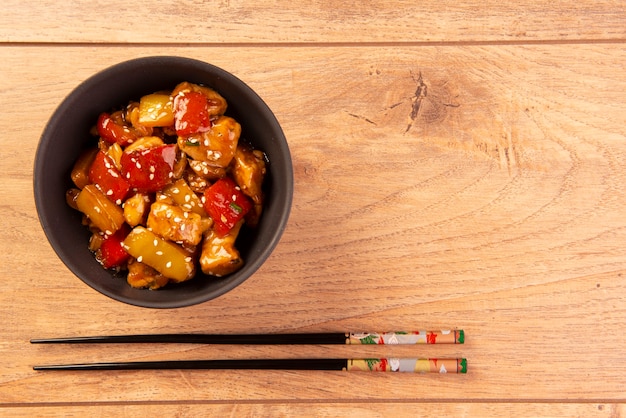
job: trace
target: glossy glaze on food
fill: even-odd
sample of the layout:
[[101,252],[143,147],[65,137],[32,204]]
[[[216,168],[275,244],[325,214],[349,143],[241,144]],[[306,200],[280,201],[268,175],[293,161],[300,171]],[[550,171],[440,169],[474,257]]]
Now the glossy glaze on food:
[[219,93],[207,87],[183,81],[170,92],[153,92],[127,104],[123,109],[100,114],[93,132],[97,139],[97,146],[82,153],[74,165],[71,175],[75,188],[68,190],[66,198],[70,205],[84,214],[84,223],[93,232],[88,245],[104,268],[128,271],[127,280],[132,287],[157,289],[171,282],[182,282],[193,278],[198,268],[207,275],[222,276],[235,272],[244,264],[235,244],[242,225],[256,226],[263,210],[263,182],[266,171],[266,155],[240,141],[241,125],[234,119],[226,115],[227,102]]

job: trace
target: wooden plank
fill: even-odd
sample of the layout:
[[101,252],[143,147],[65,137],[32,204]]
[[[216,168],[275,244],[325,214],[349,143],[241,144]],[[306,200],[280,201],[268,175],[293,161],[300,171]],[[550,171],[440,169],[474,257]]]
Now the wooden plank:
[[121,417],[142,415],[177,416],[234,416],[243,417],[274,416],[287,417],[291,416],[306,417],[369,417],[418,415],[424,417],[457,416],[479,417],[490,416],[525,417],[531,416],[570,417],[604,418],[623,416],[626,411],[623,404],[598,404],[564,403],[534,404],[523,403],[519,404],[459,403],[414,403],[410,402],[396,403],[391,402],[387,403],[370,402],[366,403],[285,403],[253,404],[243,402],[234,404],[212,404],[208,403],[177,405],[168,404],[152,405],[111,405],[83,406],[69,405],[28,408],[15,407],[2,409],[3,416],[8,418],[34,414],[41,418],[63,416],[114,416]]
[[483,1],[439,1],[383,0],[368,2],[313,1],[305,7],[290,1],[259,2],[238,0],[184,1],[144,1],[136,5],[123,0],[112,0],[105,2],[78,0],[70,3],[51,0],[5,0],[0,35],[1,42],[38,42],[45,43],[68,42],[107,43],[175,43],[184,44],[207,43],[280,43],[431,42],[535,42],[539,41],[624,40],[626,33],[624,23],[626,8],[624,2],[617,0],[586,0],[574,2],[563,0],[549,2],[534,0],[521,2]]
[[[93,402],[264,401],[353,400],[454,402],[472,401],[488,402],[574,400],[596,403],[624,402],[626,360],[619,348],[625,346],[626,261],[623,256],[626,159],[624,44],[605,45],[384,47],[167,48],[69,47],[2,47],[0,54],[5,67],[0,83],[5,107],[0,123],[0,192],[3,197],[0,220],[0,315],[4,320],[0,349],[0,399],[6,404]],[[104,66],[131,57],[163,53],[185,55],[213,62],[243,78],[268,102],[283,126],[294,156],[296,191],[292,215],[283,240],[268,263],[240,288],[212,302],[174,311],[150,311],[118,304],[90,290],[71,275],[55,257],[37,223],[32,196],[31,169],[38,138],[52,110],[74,85]],[[51,335],[190,331],[241,332],[411,329],[463,327],[469,335],[465,346],[430,348],[382,347],[389,356],[467,356],[471,371],[465,376],[370,375],[335,372],[213,372],[35,373],[32,364],[54,362],[224,357],[377,355],[381,348],[319,347],[247,348],[170,346],[117,348],[106,351],[91,347],[30,347],[27,339]],[[427,96],[415,95],[420,85],[427,86]]]

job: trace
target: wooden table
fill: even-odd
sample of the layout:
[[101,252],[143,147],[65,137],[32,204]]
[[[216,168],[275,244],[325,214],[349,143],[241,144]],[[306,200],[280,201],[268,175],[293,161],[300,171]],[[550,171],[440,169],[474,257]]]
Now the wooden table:
[[[622,1],[473,1],[275,2],[229,1],[93,1],[5,0],[1,19],[0,212],[0,416],[98,415],[375,416],[409,415],[618,416],[626,414],[626,33],[626,4]],[[245,81],[262,96],[280,120],[293,153],[296,194],[288,227],[274,254],[258,273],[228,295],[197,306],[173,310],[152,310],[123,305],[95,292],[73,276],[52,251],[38,223],[32,191],[33,160],[39,137],[52,111],[78,83],[105,67],[130,58],[166,54],[197,58],[222,67]],[[435,329],[464,328],[466,345],[393,347],[315,346],[258,347],[169,345],[129,346],[30,346],[29,338],[52,336],[172,332],[300,332]],[[341,356],[463,356],[469,360],[468,375],[275,371],[200,371],[34,372],[33,364],[85,361]]]

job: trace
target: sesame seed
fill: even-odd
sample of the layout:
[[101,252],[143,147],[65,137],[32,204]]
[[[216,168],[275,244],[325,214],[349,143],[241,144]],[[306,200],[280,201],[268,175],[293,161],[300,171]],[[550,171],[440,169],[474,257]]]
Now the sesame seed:
[[163,255],[163,252],[159,250],[160,251],[156,251],[156,255],[160,255],[159,256]]
[[192,257],[186,257],[185,260],[187,262],[191,262],[192,261]]
[[181,191],[177,188],[173,188],[172,191],[173,194],[177,194]]
[[174,222],[179,223],[183,220],[179,217],[175,217],[174,220]]
[[150,181],[151,180],[154,180],[155,175],[151,173],[149,176]]
[[142,256],[138,256],[137,259],[138,262],[142,262],[143,257]]
[[186,224],[185,226],[184,222],[182,225],[181,223],[180,230],[182,231],[186,230],[185,229]]
[[158,240],[156,239],[154,239],[153,244],[155,247],[158,246]]
[[191,200],[191,196],[189,195],[185,195],[184,199],[187,203],[188,202]]
[[169,260],[166,264],[166,268],[170,268],[172,266],[172,262],[170,261]]
[[109,196],[113,195],[113,190],[111,189],[109,189],[106,193],[107,196]]
[[100,213],[101,213],[101,211],[100,207],[96,206],[94,206],[94,208],[95,212]]

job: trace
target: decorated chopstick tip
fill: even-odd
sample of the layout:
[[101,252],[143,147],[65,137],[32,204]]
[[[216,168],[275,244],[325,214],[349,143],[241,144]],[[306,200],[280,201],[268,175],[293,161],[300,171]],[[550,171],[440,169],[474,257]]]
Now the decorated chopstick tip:
[[375,358],[373,359],[349,359],[347,365],[347,371],[366,371],[389,372],[407,372],[414,373],[467,374],[467,359],[463,358],[449,359],[427,358]]
[[439,330],[435,331],[404,331],[373,333],[354,333],[346,334],[346,344],[384,345],[405,344],[464,344],[465,340],[465,332],[462,330]]

